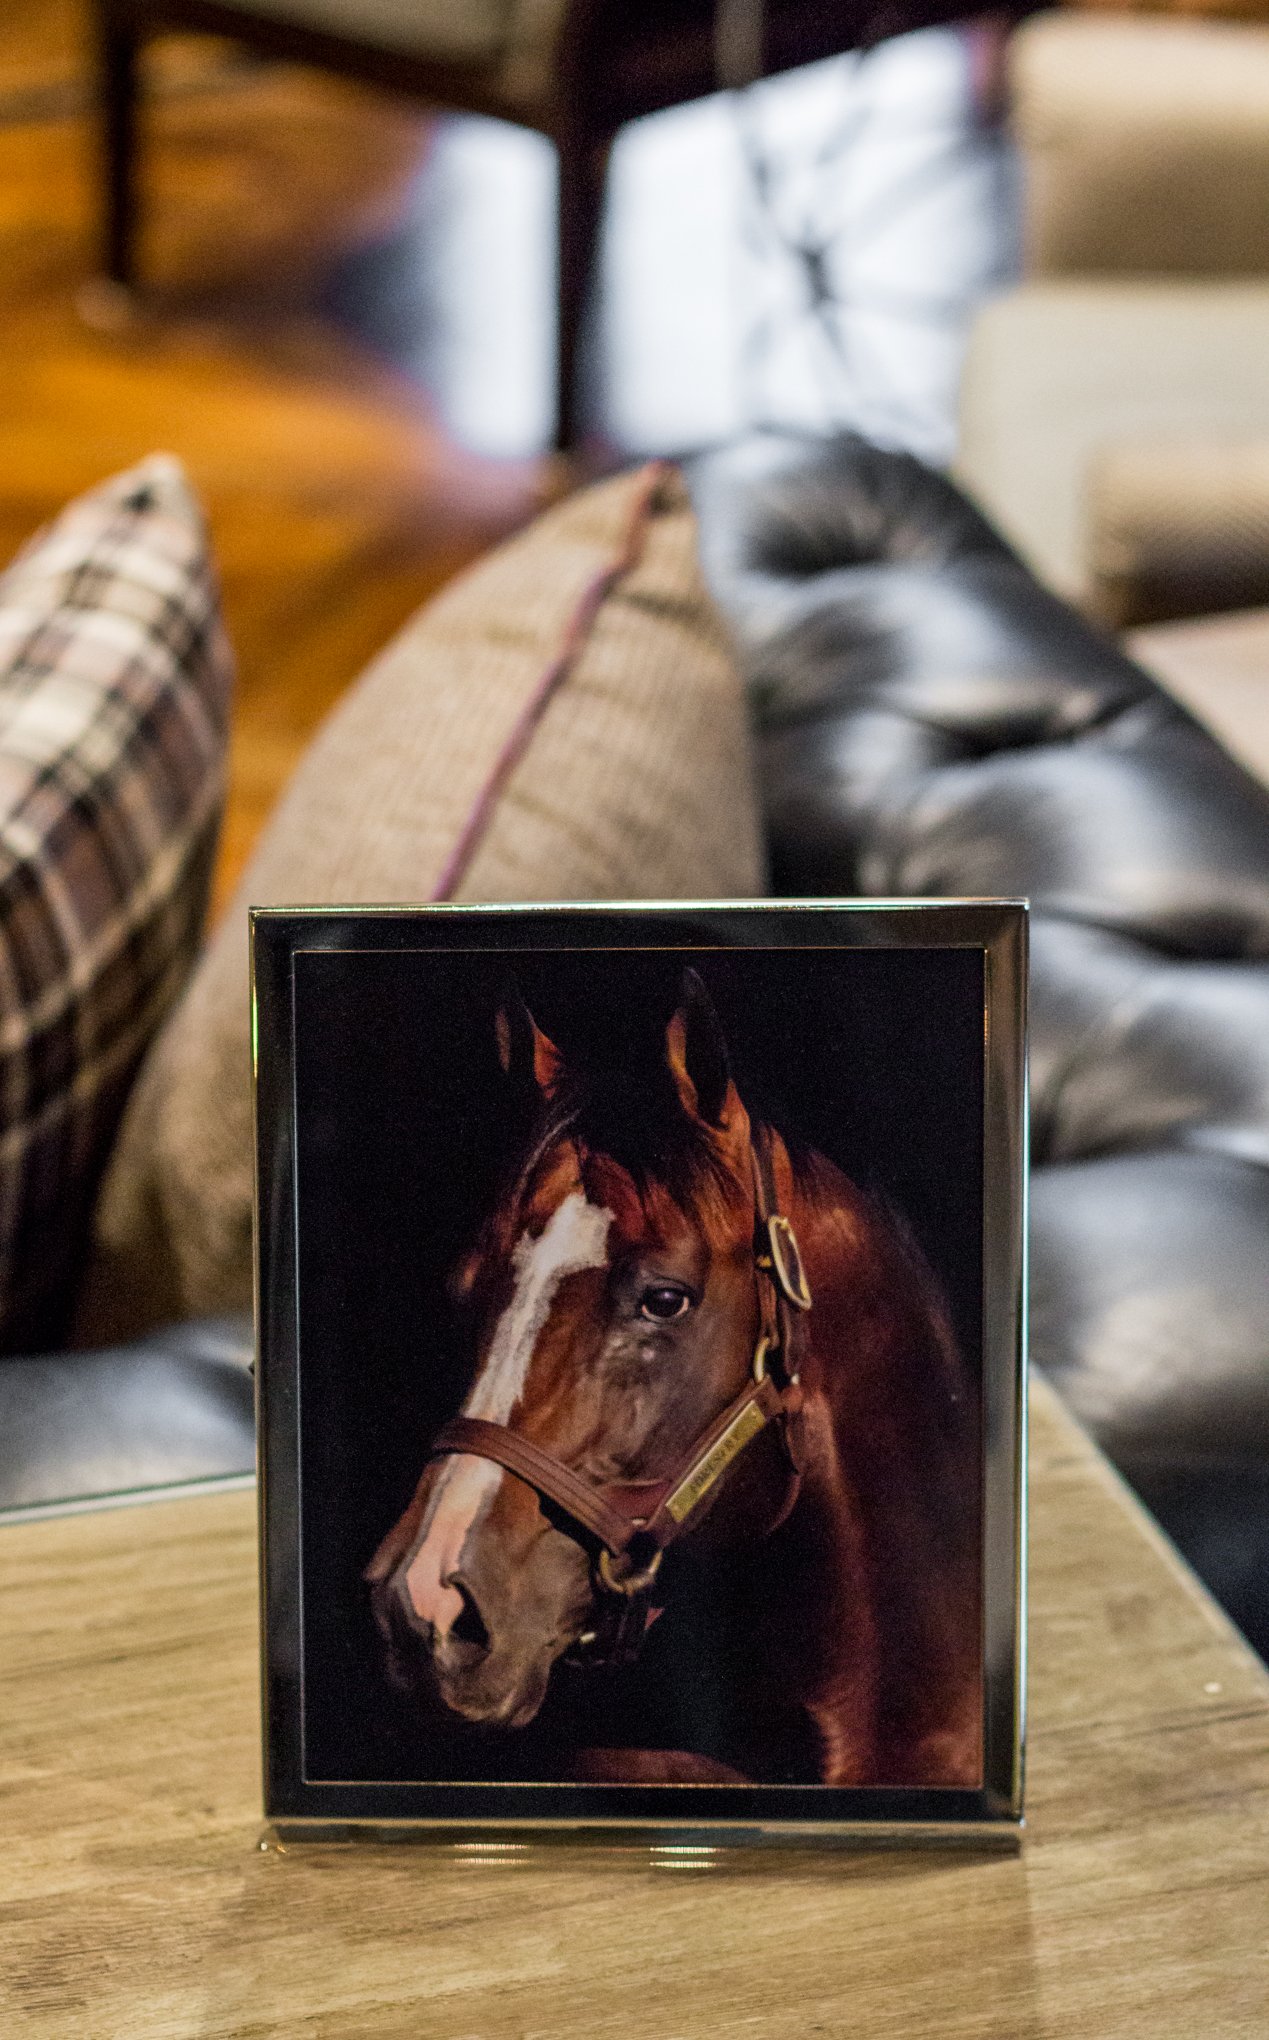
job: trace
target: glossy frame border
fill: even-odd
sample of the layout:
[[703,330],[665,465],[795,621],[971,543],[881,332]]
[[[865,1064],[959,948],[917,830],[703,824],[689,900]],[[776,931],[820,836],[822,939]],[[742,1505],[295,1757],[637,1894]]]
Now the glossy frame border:
[[[496,1829],[668,1841],[666,1829],[713,1841],[999,1839],[1015,1835],[1022,1822],[1025,1654],[1026,1080],[1025,1045],[1026,905],[1016,900],[812,900],[507,906],[261,909],[252,912],[252,1046],[256,1123],[256,1297],[264,1800],[266,1815],[284,1841],[376,1834],[458,1839]],[[628,948],[636,931],[641,946],[668,948],[972,947],[984,951],[983,1521],[984,1784],[980,1789],[842,1788],[819,1786],[618,1785],[309,1781],[303,1776],[297,1235],[292,961],[301,950]]]

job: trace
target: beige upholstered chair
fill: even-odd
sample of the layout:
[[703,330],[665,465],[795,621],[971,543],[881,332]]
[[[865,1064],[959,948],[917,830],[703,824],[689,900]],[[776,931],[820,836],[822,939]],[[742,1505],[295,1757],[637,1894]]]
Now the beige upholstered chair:
[[1010,81],[1013,121],[1024,153],[1026,282],[985,309],[971,337],[962,391],[960,475],[1047,581],[1116,625],[1269,600],[1269,27],[1070,12],[1037,17],[1013,38]]
[[[567,446],[574,420],[578,336],[602,209],[605,163],[614,134],[631,118],[839,52],[887,34],[959,17],[964,0],[959,0],[710,0],[95,0],[104,120],[106,182],[105,269],[114,282],[130,287],[137,281],[137,58],[143,43],[168,30],[194,30],[228,36],[279,56],[328,68],[455,109],[493,115],[542,131],[555,142],[559,155],[558,376],[557,438]],[[1026,0],[1006,11],[1026,12]]]

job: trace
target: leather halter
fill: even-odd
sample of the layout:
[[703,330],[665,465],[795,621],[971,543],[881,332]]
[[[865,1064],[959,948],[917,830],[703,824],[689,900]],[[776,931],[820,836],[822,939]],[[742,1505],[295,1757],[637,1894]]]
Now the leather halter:
[[803,1461],[800,1362],[803,1317],[813,1303],[792,1224],[778,1209],[768,1135],[761,1129],[751,1146],[754,1195],[754,1271],[759,1310],[759,1333],[746,1386],[697,1437],[671,1476],[663,1481],[598,1485],[504,1424],[459,1415],[442,1427],[433,1443],[431,1456],[472,1455],[501,1465],[556,1507],[596,1550],[594,1573],[601,1608],[596,1628],[580,1640],[587,1662],[629,1662],[636,1656],[652,1617],[650,1594],[667,1547],[692,1528],[703,1507],[752,1442],[773,1423],[778,1425],[790,1471],[784,1501],[767,1534],[787,1519],[798,1499]]

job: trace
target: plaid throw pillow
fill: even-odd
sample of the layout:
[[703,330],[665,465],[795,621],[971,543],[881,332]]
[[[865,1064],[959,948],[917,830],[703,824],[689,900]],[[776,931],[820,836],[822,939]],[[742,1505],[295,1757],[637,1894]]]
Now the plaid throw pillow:
[[187,974],[200,934],[221,800],[231,666],[202,516],[175,461],[160,455],[82,497],[24,549],[0,582],[0,1351],[53,1344],[64,1331],[93,1195],[138,1058]]

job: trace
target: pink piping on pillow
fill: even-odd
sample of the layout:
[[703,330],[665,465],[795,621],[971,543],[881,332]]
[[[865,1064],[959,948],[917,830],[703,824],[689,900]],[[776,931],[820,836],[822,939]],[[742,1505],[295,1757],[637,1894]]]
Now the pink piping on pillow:
[[568,623],[560,651],[541,675],[497,758],[470,811],[430,897],[435,903],[448,900],[462,879],[491,820],[495,805],[549,704],[584,647],[604,600],[618,581],[638,563],[656,494],[671,470],[669,463],[658,461],[645,466],[622,547],[618,556],[595,576],[584,591]]

